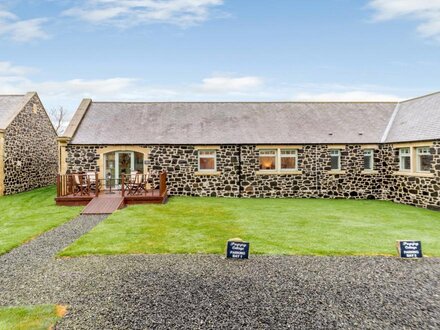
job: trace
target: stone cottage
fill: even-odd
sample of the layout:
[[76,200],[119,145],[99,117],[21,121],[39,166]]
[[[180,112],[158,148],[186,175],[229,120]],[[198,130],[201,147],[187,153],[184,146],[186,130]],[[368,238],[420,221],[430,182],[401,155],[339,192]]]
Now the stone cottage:
[[0,95],[0,195],[8,195],[54,184],[58,168],[57,134],[36,92],[31,92],[24,95]]
[[144,173],[151,170],[168,171],[167,185],[170,195],[241,197],[353,198],[388,200],[433,209],[440,209],[440,92],[401,102],[179,102],[150,102],[146,103],[94,102],[89,99],[83,100],[63,137],[59,139],[61,173],[97,171],[101,177],[110,176],[115,178],[134,170]]

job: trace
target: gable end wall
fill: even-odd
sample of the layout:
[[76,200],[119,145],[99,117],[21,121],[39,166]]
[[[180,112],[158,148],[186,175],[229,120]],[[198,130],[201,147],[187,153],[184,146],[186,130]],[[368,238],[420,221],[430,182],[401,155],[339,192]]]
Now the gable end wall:
[[4,131],[0,131],[0,196],[4,195]]
[[17,193],[41,187],[50,185],[55,183],[58,166],[57,165],[57,136],[40,100],[35,94],[22,110],[5,130],[4,161],[4,191],[6,195]]

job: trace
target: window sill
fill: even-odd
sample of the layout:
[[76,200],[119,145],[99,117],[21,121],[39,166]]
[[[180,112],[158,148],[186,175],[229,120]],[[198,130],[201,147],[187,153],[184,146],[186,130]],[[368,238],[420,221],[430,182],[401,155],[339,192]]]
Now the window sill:
[[302,171],[294,171],[296,170],[288,171],[281,171],[263,170],[258,170],[260,171],[256,171],[256,175],[301,175],[302,173]]
[[199,176],[217,176],[221,175],[221,172],[219,171],[196,171],[194,174],[194,175]]
[[361,172],[361,174],[366,175],[375,175],[380,173],[376,170],[365,170]]
[[330,170],[332,171],[328,171],[327,174],[334,175],[346,174],[346,171],[342,170]]
[[432,173],[414,172],[409,172],[397,171],[399,172],[394,172],[393,175],[400,176],[405,176],[422,177],[434,177],[434,174]]

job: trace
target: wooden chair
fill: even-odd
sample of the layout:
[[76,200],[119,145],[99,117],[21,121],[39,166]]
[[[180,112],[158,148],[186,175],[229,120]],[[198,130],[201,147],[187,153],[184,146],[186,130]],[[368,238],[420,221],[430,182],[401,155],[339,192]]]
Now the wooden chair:
[[139,189],[138,189],[140,193],[144,192],[147,193],[148,186],[149,174],[149,173],[145,174],[141,174],[140,177]]
[[158,172],[157,170],[150,170],[148,173],[148,178],[146,186],[147,189],[151,190],[151,191],[153,194],[156,186],[155,180],[157,180]]
[[138,171],[131,171],[129,177],[128,182],[135,183],[138,173]]
[[124,176],[125,180],[125,188],[128,192],[129,190],[130,185],[135,183],[137,173],[139,172],[135,171],[131,171],[129,175],[126,175]]
[[90,187],[87,180],[84,180],[84,175],[82,174],[73,174],[73,193],[74,195],[78,195],[78,194],[82,196],[85,195],[89,195],[90,191]]
[[99,180],[97,180],[97,173],[95,172],[86,172],[86,176],[89,184],[92,191],[99,192],[101,188],[101,184]]
[[130,174],[125,176],[125,182],[124,180],[125,190],[126,190],[128,195],[133,194],[134,189],[135,191],[135,187],[136,177],[138,172],[136,171],[131,171]]
[[146,188],[145,175],[136,172],[136,174],[131,173],[130,179],[128,182],[127,188],[128,192],[128,195],[133,195],[142,193],[143,191],[146,192]]

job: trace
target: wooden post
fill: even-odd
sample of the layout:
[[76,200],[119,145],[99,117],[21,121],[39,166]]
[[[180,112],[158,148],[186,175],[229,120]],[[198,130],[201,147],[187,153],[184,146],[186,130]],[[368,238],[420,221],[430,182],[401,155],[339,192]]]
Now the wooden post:
[[70,173],[68,177],[69,185],[69,195],[73,194],[73,175],[71,174]]
[[95,172],[95,196],[98,197],[100,188],[100,184],[99,177],[98,178],[99,173],[97,172]]
[[91,191],[91,183],[90,178],[86,175],[88,174],[85,174],[85,178],[87,185],[87,195],[90,195]]
[[125,174],[122,174],[122,178],[121,185],[122,183],[121,189],[122,197],[125,197]]
[[167,188],[166,187],[166,180],[167,174],[165,171],[160,174],[160,181],[159,190],[160,196],[163,196],[166,192]]
[[80,174],[78,174],[79,182],[80,195],[82,196],[84,195],[84,191],[83,182],[84,178],[82,174],[81,173],[83,172],[80,172]]
[[66,185],[68,188],[68,195],[73,194],[73,178],[72,174],[69,174],[66,178],[67,183]]
[[57,188],[57,197],[60,197],[61,191],[61,186],[60,188],[61,180],[60,174],[57,174],[56,182]]

